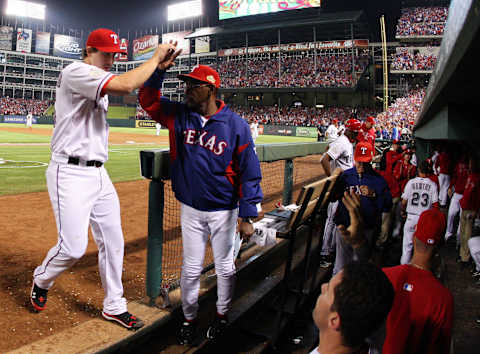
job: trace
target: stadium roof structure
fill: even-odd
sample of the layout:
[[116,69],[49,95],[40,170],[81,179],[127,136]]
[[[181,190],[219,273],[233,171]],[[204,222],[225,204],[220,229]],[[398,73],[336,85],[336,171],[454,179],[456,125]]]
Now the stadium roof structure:
[[480,3],[476,0],[453,0],[449,10],[449,15],[436,67],[430,79],[430,83],[413,132],[417,138],[428,140],[434,139],[462,140],[471,142],[471,146],[480,154],[480,145],[478,144],[480,133],[478,121],[479,104],[478,99],[478,90],[480,83],[480,72],[478,68],[478,54],[480,50],[480,23],[477,15],[480,11]]
[[199,28],[194,32],[185,38],[193,38],[209,36],[217,39],[217,48],[220,49],[242,47],[246,45],[246,36],[248,33],[248,45],[252,46],[278,43],[278,34],[280,30],[282,43],[288,43],[312,41],[314,36],[312,28],[316,29],[316,40],[328,40],[351,39],[352,35],[357,39],[370,39],[367,19],[363,11],[350,11],[348,12],[322,12],[314,16],[304,17],[299,17],[298,14],[282,14],[281,18],[276,15],[272,16],[270,21],[261,23],[252,22],[252,20],[243,22],[227,23],[214,27],[207,27]]

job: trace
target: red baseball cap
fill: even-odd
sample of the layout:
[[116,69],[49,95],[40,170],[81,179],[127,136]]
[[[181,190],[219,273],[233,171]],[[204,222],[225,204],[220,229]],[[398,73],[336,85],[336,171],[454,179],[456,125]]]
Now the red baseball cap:
[[190,74],[182,74],[178,75],[179,79],[184,81],[189,78],[192,79],[203,82],[213,85],[217,88],[221,87],[220,86],[220,77],[217,71],[210,67],[205,65],[196,65]]
[[392,144],[398,144],[399,142],[400,141],[396,139],[394,140],[393,140]]
[[333,119],[332,122],[334,124],[338,123],[338,119]]
[[446,227],[446,217],[441,211],[436,208],[432,208],[425,211],[420,215],[418,222],[416,226],[416,230],[414,236],[423,243],[431,246],[438,245],[443,239],[445,233]]
[[108,29],[101,28],[95,30],[90,33],[87,39],[86,46],[89,47],[93,47],[103,52],[112,53],[118,53],[127,54],[127,50],[120,47],[120,40],[117,34],[113,31]]
[[375,120],[374,117],[370,116],[368,116],[366,120],[367,123],[375,124]]
[[373,158],[373,148],[371,143],[364,141],[357,143],[354,154],[354,160],[358,162],[371,162]]
[[360,131],[362,126],[361,122],[359,120],[355,119],[349,119],[345,124],[345,128],[354,131]]

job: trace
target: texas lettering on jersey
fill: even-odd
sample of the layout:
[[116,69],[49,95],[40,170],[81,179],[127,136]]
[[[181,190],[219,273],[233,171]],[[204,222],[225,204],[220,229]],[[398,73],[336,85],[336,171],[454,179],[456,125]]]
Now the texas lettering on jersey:
[[198,145],[207,149],[214,153],[215,155],[220,156],[224,153],[225,149],[228,145],[226,141],[222,140],[217,142],[217,135],[212,135],[208,138],[208,132],[204,130],[200,131],[192,129],[188,129],[183,132],[184,136],[184,143],[190,145]]

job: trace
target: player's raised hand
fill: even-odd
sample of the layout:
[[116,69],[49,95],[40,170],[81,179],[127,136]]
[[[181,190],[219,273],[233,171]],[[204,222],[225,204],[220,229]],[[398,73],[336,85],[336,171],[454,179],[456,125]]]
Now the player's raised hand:
[[176,41],[169,41],[169,43],[167,44],[163,44],[160,46],[165,46],[166,50],[166,52],[162,58],[159,61],[158,69],[162,70],[166,70],[175,65],[175,59],[181,54],[182,50],[183,49],[177,49],[178,42]]
[[349,244],[354,248],[361,246],[365,241],[364,228],[364,224],[361,212],[360,196],[353,192],[345,192],[342,201],[346,207],[349,213],[350,219],[350,225],[347,229],[344,225],[338,225],[337,227],[345,241]]

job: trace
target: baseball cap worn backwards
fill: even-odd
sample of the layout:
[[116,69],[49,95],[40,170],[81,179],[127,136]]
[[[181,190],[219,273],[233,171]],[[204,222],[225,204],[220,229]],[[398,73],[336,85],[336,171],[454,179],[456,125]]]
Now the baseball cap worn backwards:
[[89,47],[93,47],[103,52],[112,53],[118,53],[127,54],[126,49],[120,49],[120,40],[118,36],[114,31],[105,28],[101,28],[95,30],[90,33],[87,39],[86,46]]
[[217,71],[210,67],[205,65],[196,65],[190,74],[182,74],[178,75],[179,79],[184,81],[188,79],[192,79],[206,83],[214,86],[219,89],[220,85],[220,77]]
[[355,148],[354,156],[354,160],[358,162],[371,162],[373,158],[373,150],[372,146],[369,142],[363,141],[357,144]]
[[426,245],[433,246],[438,245],[442,240],[444,236],[446,228],[446,217],[441,211],[436,208],[432,208],[425,211],[420,215],[416,228],[414,235],[416,238]]

